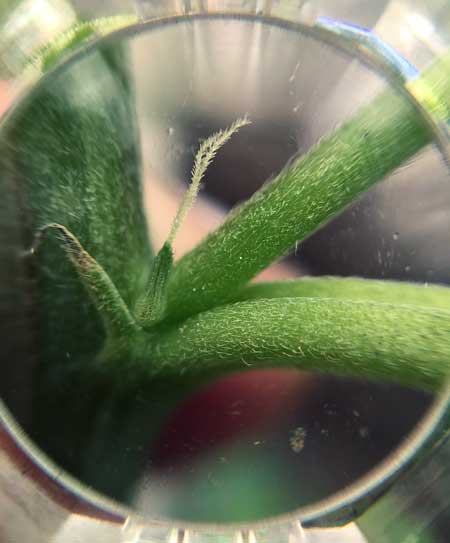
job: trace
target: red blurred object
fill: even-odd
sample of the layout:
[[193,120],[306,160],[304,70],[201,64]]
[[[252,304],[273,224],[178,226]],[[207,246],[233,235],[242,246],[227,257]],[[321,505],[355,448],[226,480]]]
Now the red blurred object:
[[294,370],[255,370],[232,375],[215,382],[196,394],[182,405],[171,418],[158,439],[153,455],[152,462],[153,468],[160,468],[190,459],[212,447],[216,447],[241,435],[262,428],[269,428],[285,414],[297,409],[310,395],[314,388],[315,379],[312,375]]

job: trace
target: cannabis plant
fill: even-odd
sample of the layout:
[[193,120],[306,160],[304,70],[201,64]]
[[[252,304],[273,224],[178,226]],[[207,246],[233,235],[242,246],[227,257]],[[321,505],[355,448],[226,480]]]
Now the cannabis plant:
[[[251,121],[245,115],[200,144],[192,169],[191,180],[166,242],[157,252],[151,247],[142,203],[139,148],[132,86],[122,48],[108,44],[47,78],[9,120],[1,139],[13,151],[7,167],[20,186],[20,206],[27,220],[28,265],[34,281],[32,286],[38,359],[34,380],[34,416],[28,431],[48,454],[80,479],[117,498],[124,499],[143,468],[145,449],[173,406],[200,385],[230,372],[264,367],[293,368],[337,375],[396,382],[407,386],[437,391],[447,377],[450,364],[450,291],[445,287],[352,278],[325,277],[252,284],[251,279],[336,215],[402,163],[432,141],[432,133],[414,105],[389,89],[304,155],[296,158],[242,206],[231,212],[224,224],[178,261],[173,263],[172,243],[197,195],[206,169],[224,144]],[[411,84],[411,92],[431,108],[448,111],[450,100],[450,56],[443,57]]]

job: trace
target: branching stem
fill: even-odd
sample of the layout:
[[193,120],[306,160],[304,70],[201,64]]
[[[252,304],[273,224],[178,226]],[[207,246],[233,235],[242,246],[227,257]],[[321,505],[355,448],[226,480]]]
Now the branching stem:
[[[175,265],[169,282],[168,297],[168,312],[172,320],[177,321],[223,303],[232,297],[233,293],[270,264],[287,253],[297,241],[303,240],[319,227],[332,218],[388,174],[432,141],[432,133],[416,108],[403,97],[389,89],[304,156],[293,162],[270,183],[229,217],[222,226],[187,254]],[[447,112],[450,101],[450,57],[447,53],[411,85],[413,90],[425,87],[433,97],[433,103],[443,104],[442,110]]]

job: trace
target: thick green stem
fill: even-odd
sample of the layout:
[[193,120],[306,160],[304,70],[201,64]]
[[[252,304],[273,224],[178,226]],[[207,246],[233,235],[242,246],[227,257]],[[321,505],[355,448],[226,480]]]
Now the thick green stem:
[[233,301],[244,301],[249,300],[293,297],[302,297],[329,298],[350,301],[369,301],[400,305],[407,305],[417,307],[425,307],[450,310],[450,288],[443,286],[384,280],[372,280],[356,278],[324,277],[306,277],[301,279],[280,282],[258,283],[252,284],[245,287],[233,297]]
[[[28,394],[32,394],[32,421],[24,428],[41,448],[61,466],[82,479],[92,445],[103,438],[97,432],[102,413],[110,409],[110,398],[117,394],[106,371],[95,373],[95,356],[105,348],[105,336],[100,316],[104,317],[103,324],[122,330],[128,327],[129,316],[116,296],[108,296],[116,288],[127,307],[133,308],[147,282],[152,256],[142,204],[139,146],[131,79],[127,69],[126,48],[115,41],[101,44],[98,49],[47,77],[3,124],[0,136],[1,152],[0,178],[14,181],[12,186],[21,204],[21,233],[29,231],[28,247],[40,227],[56,222],[74,234],[85,249],[107,274],[114,286],[109,288],[100,268],[92,267],[89,282],[85,274],[82,279],[68,258],[60,241],[51,236],[41,248],[32,264],[37,274],[32,281],[22,282],[19,288],[27,289],[27,303],[34,318],[29,332],[36,354],[37,362]],[[127,426],[134,428],[133,418],[140,407],[133,390],[123,410],[128,415]],[[95,306],[88,292],[93,281],[102,286]],[[127,470],[117,468],[117,480],[121,477],[123,486],[127,484]],[[105,458],[113,445],[119,457],[118,442],[104,446]],[[95,486],[95,468],[91,468],[92,479],[84,479]],[[147,396],[152,398],[152,386],[147,383]],[[126,457],[126,443],[121,441],[122,453]],[[146,429],[139,427],[143,443]],[[98,313],[98,304],[104,308],[103,316]],[[102,461],[94,458],[96,468]],[[102,475],[106,479],[110,473],[105,470]],[[127,371],[125,356],[123,374]],[[106,312],[110,318],[105,322]]]
[[266,367],[288,367],[346,376],[392,381],[419,388],[436,389],[445,381],[450,369],[450,311],[380,303],[311,298],[282,298],[242,302],[219,307],[191,318],[178,326],[158,335],[149,347],[148,355],[153,365],[168,375],[218,375],[235,370]]
[[[226,302],[234,291],[274,261],[288,252],[295,242],[304,239],[320,226],[340,212],[363,193],[431,141],[431,132],[415,107],[393,90],[388,90],[305,156],[293,162],[272,182],[229,217],[225,224],[179,261],[174,269],[169,282],[168,314],[174,321]],[[438,103],[445,112],[450,102],[449,58],[443,57],[411,86],[425,103],[434,104],[433,111]]]

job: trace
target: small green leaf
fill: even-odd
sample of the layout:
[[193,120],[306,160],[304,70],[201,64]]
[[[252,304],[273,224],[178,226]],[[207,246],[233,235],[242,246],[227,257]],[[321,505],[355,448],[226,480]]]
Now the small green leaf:
[[144,328],[149,328],[162,319],[165,313],[167,301],[167,284],[173,261],[173,252],[170,244],[166,242],[151,263],[151,269],[146,291],[142,298],[138,299],[136,306],[135,314],[137,322]]
[[45,234],[52,230],[57,232],[68,257],[71,261],[80,278],[87,290],[104,325],[109,341],[119,340],[123,337],[138,330],[136,323],[115,286],[103,268],[82,246],[76,237],[63,226],[56,223],[51,223],[39,229],[32,251],[34,255]]

